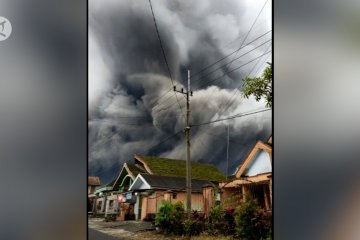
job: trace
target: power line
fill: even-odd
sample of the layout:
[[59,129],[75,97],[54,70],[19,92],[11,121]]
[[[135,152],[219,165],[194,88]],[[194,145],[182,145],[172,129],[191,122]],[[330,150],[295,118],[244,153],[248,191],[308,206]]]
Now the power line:
[[[220,112],[223,113],[229,109],[234,102],[236,98],[233,98],[240,93],[238,86],[235,91],[231,97],[230,97],[225,105],[226,106],[223,111]],[[254,69],[254,67],[258,64],[261,59],[260,57],[258,61],[254,66],[252,70],[251,70],[247,76],[249,76]],[[268,47],[267,51],[269,49]],[[262,66],[260,65],[259,65],[260,67]],[[257,75],[257,72],[256,73]]]
[[[241,44],[239,49],[237,50],[234,58],[230,63],[230,65],[234,61],[237,54],[246,40],[249,35],[251,31],[255,25],[258,19],[262,12],[268,1],[269,0],[266,0],[260,11],[254,21],[252,25],[248,31]],[[227,74],[233,71],[229,71],[229,72],[223,74],[223,76],[221,76],[221,78],[225,76]],[[201,87],[204,85],[200,86]],[[230,68],[230,66],[228,67]],[[218,80],[217,78],[216,80]],[[213,82],[212,80],[211,82]]]
[[[239,49],[236,50],[236,53],[233,60],[228,64],[230,64],[228,68],[230,69],[230,65],[236,60],[236,56],[249,35],[251,31],[255,25],[258,19],[262,12],[268,1],[269,0],[266,0],[260,11],[254,21],[252,25],[248,31],[241,44]],[[225,73],[220,77],[209,81],[204,84],[201,85],[198,89],[208,84],[216,81],[224,77],[225,75],[235,71],[244,66],[257,59],[259,59],[260,62],[260,58],[268,53],[270,52],[268,52],[264,54],[242,65]],[[231,101],[230,100],[238,94],[239,94],[239,91],[237,87],[236,90],[233,94],[231,98],[229,100],[227,104],[227,106],[230,102],[231,104],[224,109],[228,109],[232,104]],[[212,122],[222,121],[222,119],[219,119]],[[218,67],[215,71],[218,69],[219,69]],[[214,72],[213,70],[211,73]],[[242,57],[244,55],[243,53]],[[225,67],[227,65],[226,63]],[[252,68],[251,72],[253,70]],[[236,99],[235,97],[234,100]]]
[[[247,75],[247,77],[248,75],[249,77],[254,70],[256,66],[257,68],[257,66],[261,60],[261,58],[260,58],[251,70]],[[270,50],[270,49],[272,45],[271,42],[270,44],[266,50],[265,51],[265,52],[269,50]],[[262,63],[260,66],[259,64],[259,68],[263,65]],[[257,73],[257,71],[254,72]]]
[[224,67],[226,67],[228,65],[233,63],[234,61],[239,59],[249,53],[254,51],[265,44],[271,41],[271,39],[270,39],[266,41],[252,49],[244,53],[238,57],[229,62],[225,63],[227,64],[222,65],[217,68],[216,68],[210,72],[206,74],[200,78],[199,78],[196,80],[200,82],[203,79],[207,77],[209,75]]
[[[240,93],[239,89],[237,89],[241,86],[237,87],[235,92],[233,94],[229,99],[227,103],[226,102],[226,106],[223,111],[220,112],[223,113],[227,111],[232,105],[233,104],[234,104],[236,98],[233,98]],[[248,76],[249,76],[251,72],[247,75]],[[268,51],[268,53],[270,52],[272,51]],[[260,57],[259,60],[261,59]]]
[[[229,138],[220,136],[218,135],[208,133],[210,132],[205,131],[205,135],[206,134],[215,138],[225,140],[229,140],[227,139]],[[241,145],[243,146],[245,144],[231,140],[228,141],[231,143],[235,143],[233,144]]]
[[[266,0],[266,1],[263,6],[255,20],[253,24],[254,25],[260,15],[264,8],[268,0]],[[225,45],[223,48],[228,48],[226,47],[230,45],[238,39],[238,37],[236,38],[232,41]],[[253,25],[251,28],[252,30]],[[250,29],[249,32],[251,31]]]
[[[233,93],[233,94],[228,100],[225,105],[226,107],[223,109],[227,109],[222,111],[221,110],[219,107],[219,113],[221,114],[223,113],[233,104],[230,102],[235,101],[236,97],[235,99],[234,97],[239,94],[240,92],[238,88],[236,88],[234,92]],[[220,106],[222,105],[224,104],[220,104]],[[234,100],[232,100],[233,98],[234,98]],[[231,105],[228,105],[229,104]]]
[[[172,77],[168,62],[166,56],[160,36],[157,24],[154,13],[152,5],[151,0],[149,0],[150,7],[152,14],[154,23],[156,30],[156,31],[160,45],[162,52],[167,68],[170,79],[173,86],[175,86]],[[181,112],[183,112],[181,106],[179,102],[178,103],[178,104],[181,110]],[[176,94],[175,92],[175,96],[178,102],[178,99]],[[185,117],[183,114],[183,118],[185,119]]]
[[[161,111],[162,111],[166,110],[170,108],[177,102],[179,101],[176,101],[166,106],[160,107],[157,109],[156,110],[154,113],[155,114]],[[181,102],[183,99],[180,100],[180,101]]]
[[153,18],[154,23],[156,30],[158,38],[162,52],[165,62],[167,67],[168,73],[169,74],[172,85],[174,85],[171,73],[167,60],[163,46],[158,29],[157,23],[155,17],[153,10],[153,9],[152,5],[151,0],[149,0],[149,2]]
[[270,30],[268,31],[252,40],[253,41],[248,42],[246,45],[242,46],[234,51],[218,60],[211,64],[205,67],[199,71],[192,75],[192,77],[194,77],[198,75],[207,69],[211,67],[225,59],[237,52],[243,48],[244,48],[264,36],[272,31],[273,30]]
[[163,101],[161,102],[159,102],[152,108],[155,109],[159,107],[161,107],[167,104],[165,103],[168,103],[168,100],[176,95],[175,94],[174,92],[173,94],[168,97]]
[[[269,0],[266,0],[260,11],[254,21],[252,25],[248,31],[240,46],[241,47],[244,43],[252,30],[256,23],[264,8],[268,1]],[[240,51],[238,50],[235,55],[234,58],[235,58],[237,54]],[[230,66],[231,64],[235,59],[233,59],[231,63],[230,62]],[[225,77],[225,74],[224,75]]]
[[147,152],[145,153],[149,153],[153,152],[151,150],[161,144],[162,144],[172,138],[176,136],[180,133],[184,131],[182,130],[179,131],[172,135],[159,142],[158,143],[153,145],[149,148],[144,151],[144,153]]
[[171,91],[172,91],[173,88],[171,88],[159,97],[152,102],[155,103],[157,102],[165,96]]
[[241,114],[237,114],[227,118],[215,120],[213,121],[203,123],[191,125],[193,127],[201,126],[204,125],[213,123],[227,120],[236,118],[250,115],[263,112],[271,110],[272,109],[264,109],[260,110],[253,112]]
[[[266,0],[257,16],[256,17],[252,25],[248,31],[241,44],[239,49],[236,50],[236,53],[233,60],[229,63],[229,70],[231,65],[236,59],[235,58],[239,51],[242,47],[247,38],[255,25],[258,19],[266,5],[268,1],[269,0]],[[251,62],[253,61],[251,61],[239,67],[225,73],[220,77],[213,80],[207,82],[199,87],[200,88],[208,84],[209,83],[214,82],[224,77],[225,75],[230,73]],[[235,92],[238,91],[238,88],[234,93],[232,97],[239,93]],[[245,55],[244,53],[242,56]],[[214,72],[213,70],[212,72]]]
[[[171,97],[175,96],[175,92],[174,94],[164,100],[163,102],[159,103],[153,107],[154,110],[158,108],[164,108],[164,106],[174,105],[172,104],[177,102],[177,100],[172,102],[173,103],[169,104],[168,101]],[[181,98],[180,101],[185,100],[186,100],[185,96],[182,100]]]
[[218,80],[222,78],[226,74],[232,73],[232,72],[236,71],[242,67],[250,63],[267,54],[271,52],[270,50],[269,52],[267,52],[251,60],[246,63],[239,66],[229,71],[222,76],[219,77],[214,79],[207,82],[204,82],[206,83],[201,85],[197,88],[199,89],[204,86],[208,84]]
[[257,70],[255,74],[256,77],[258,73],[260,71],[262,66],[264,66],[264,64],[266,64],[268,59],[270,58],[268,57],[267,57],[264,62],[260,65],[258,66],[260,66]]

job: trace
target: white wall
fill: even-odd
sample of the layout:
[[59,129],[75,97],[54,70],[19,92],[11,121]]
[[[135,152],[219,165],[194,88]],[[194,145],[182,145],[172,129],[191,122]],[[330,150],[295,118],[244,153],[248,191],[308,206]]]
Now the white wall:
[[[105,198],[103,197],[101,198],[96,199],[96,213],[99,214],[104,213],[105,211]],[[101,200],[101,206],[99,210],[98,208],[98,204]]]
[[245,176],[254,176],[259,174],[264,173],[272,172],[271,159],[269,154],[265,151],[261,149],[259,149],[259,150],[252,161],[252,162],[249,167],[244,173]]
[[[117,200],[117,195],[110,195],[112,196],[107,196],[106,207],[106,214],[117,214],[119,209],[119,204]],[[112,200],[113,202],[112,206],[110,206],[110,203]]]

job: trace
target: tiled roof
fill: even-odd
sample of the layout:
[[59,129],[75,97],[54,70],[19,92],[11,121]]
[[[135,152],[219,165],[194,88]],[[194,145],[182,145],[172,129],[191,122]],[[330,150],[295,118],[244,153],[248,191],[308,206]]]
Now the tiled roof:
[[[180,160],[164,158],[157,157],[151,156],[137,156],[136,154],[135,158],[138,157],[146,163],[150,169],[153,175],[165,176],[184,177],[186,176],[186,160]],[[225,179],[225,177],[214,165],[206,163],[193,162],[191,163],[192,171],[192,179],[199,179],[213,181],[220,181]]]
[[[153,189],[164,189],[182,191],[186,191],[186,178],[184,177],[177,177],[163,176],[144,174],[140,174]],[[205,180],[200,180],[192,179],[191,184],[192,188],[192,192],[201,192],[203,187],[210,184],[211,185],[215,185],[209,181]]]
[[91,186],[100,186],[101,184],[99,177],[95,176],[88,176],[88,185]]

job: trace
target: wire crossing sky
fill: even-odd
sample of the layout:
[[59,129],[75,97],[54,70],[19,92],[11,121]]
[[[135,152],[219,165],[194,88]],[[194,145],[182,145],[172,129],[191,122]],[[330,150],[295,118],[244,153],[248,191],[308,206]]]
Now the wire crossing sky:
[[231,140],[238,144],[236,149],[229,148],[229,161],[230,173],[239,165],[252,144],[260,139],[265,140],[271,135],[271,111],[264,111],[242,117],[230,118],[236,114],[253,112],[266,107],[264,101],[256,102],[253,98],[244,99],[239,92],[243,77],[256,70],[260,75],[265,67],[263,62],[271,53],[271,1],[265,1],[192,1],[188,0],[164,1],[154,0],[142,1],[120,0],[89,0],[89,122],[88,126],[89,144],[89,174],[100,175],[105,181],[111,181],[121,163],[132,161],[134,154],[152,154],[165,157],[180,159],[186,159],[186,146],[183,132],[185,125],[181,109],[185,103],[184,98],[173,93],[172,86],[187,89],[187,70],[191,69],[191,87],[193,94],[190,100],[191,114],[191,124],[209,123],[221,119],[226,120],[193,128],[191,135],[193,140],[192,149],[193,160],[212,163],[225,172],[223,161],[226,156],[226,144],[219,144],[219,140],[208,134],[222,136],[225,130],[224,126],[230,125]]

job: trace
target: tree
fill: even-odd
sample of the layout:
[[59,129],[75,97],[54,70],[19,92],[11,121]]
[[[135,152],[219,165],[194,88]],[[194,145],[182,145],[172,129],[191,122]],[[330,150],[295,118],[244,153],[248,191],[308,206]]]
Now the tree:
[[243,95],[245,98],[249,98],[250,95],[254,95],[256,100],[257,101],[258,101],[263,97],[265,98],[266,102],[266,107],[272,107],[272,63],[267,63],[270,65],[265,68],[265,69],[261,77],[253,77],[255,78],[246,77],[243,81],[242,87]]

